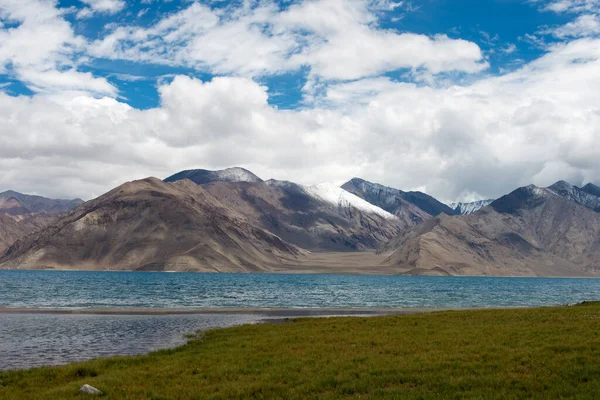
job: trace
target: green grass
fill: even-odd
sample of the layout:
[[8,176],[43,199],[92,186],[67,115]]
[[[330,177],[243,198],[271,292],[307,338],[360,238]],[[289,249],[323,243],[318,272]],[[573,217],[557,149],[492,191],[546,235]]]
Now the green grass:
[[457,399],[472,398],[495,399],[539,398],[556,399],[596,399],[600,397],[600,303],[585,303],[579,306],[531,309],[466,311],[370,318],[303,319],[283,324],[263,324],[209,331],[200,338],[174,350],[156,352],[146,356],[110,358],[57,367],[0,373],[0,399],[61,399],[86,398],[77,392],[85,382],[102,390],[106,399],[329,399],[338,398]]

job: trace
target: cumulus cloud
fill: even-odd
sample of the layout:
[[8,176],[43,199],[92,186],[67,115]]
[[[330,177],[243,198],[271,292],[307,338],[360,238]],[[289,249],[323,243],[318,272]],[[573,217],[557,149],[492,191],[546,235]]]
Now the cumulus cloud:
[[86,18],[91,17],[94,13],[114,14],[120,11],[125,8],[126,4],[124,0],[79,0],[84,4],[88,6],[79,10],[77,14],[77,18]]
[[547,29],[542,32],[546,34],[551,34],[556,37],[561,39],[569,37],[580,37],[591,36],[600,34],[600,16],[596,15],[585,14],[577,17],[575,20],[553,29]]
[[103,78],[97,78],[88,73],[78,72],[73,56],[84,48],[86,40],[74,34],[72,27],[63,17],[63,11],[56,8],[54,2],[41,0],[0,0],[0,18],[12,22],[8,26],[0,27],[0,73],[10,74],[27,85],[33,91],[55,92],[64,90],[89,91],[104,95],[116,95],[116,89]]
[[564,12],[575,13],[597,11],[600,7],[600,0],[533,0],[543,4],[542,9],[546,11],[550,11],[558,13],[566,13]]
[[113,99],[98,99],[82,96],[59,100],[40,95],[29,98],[0,95],[0,185],[50,195],[72,195],[91,197],[127,180],[153,175],[164,177],[178,170],[191,167],[218,168],[234,165],[246,166],[265,178],[273,177],[307,183],[326,181],[341,182],[355,175],[404,189],[422,189],[444,200],[473,196],[494,197],[531,182],[547,185],[566,176],[579,182],[598,179],[600,169],[600,97],[596,89],[600,84],[600,40],[581,39],[570,43],[555,46],[550,53],[510,74],[482,79],[469,86],[430,87],[375,78],[331,85],[317,106],[300,110],[279,110],[268,104],[267,89],[248,78],[219,77],[207,82],[182,76],[160,87],[161,105],[143,112]]
[[99,57],[187,66],[221,74],[232,74],[249,77],[295,70],[303,66],[309,67],[313,76],[328,80],[340,80],[356,79],[402,68],[416,69],[421,68],[432,74],[450,71],[473,73],[488,67],[477,44],[440,35],[434,37],[379,29],[377,25],[377,10],[401,7],[403,3],[357,0],[316,0],[294,4],[282,11],[279,5],[269,2],[261,2],[256,7],[251,1],[238,8],[213,9],[206,5],[194,3],[185,9],[165,18],[150,28],[131,26],[119,26],[110,34],[94,43],[89,53]]

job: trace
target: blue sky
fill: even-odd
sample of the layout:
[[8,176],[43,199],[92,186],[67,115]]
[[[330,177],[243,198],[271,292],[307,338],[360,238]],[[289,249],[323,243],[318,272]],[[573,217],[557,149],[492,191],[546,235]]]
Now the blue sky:
[[301,0],[291,1],[253,0],[225,1],[159,0],[0,0],[0,188],[65,197],[91,198],[127,180],[153,175],[163,178],[181,169],[244,166],[260,175],[310,184],[326,181],[341,183],[354,175],[406,190],[421,189],[447,201],[496,197],[524,184],[548,185],[561,178],[576,184],[599,180],[600,99],[597,88],[600,83],[600,0]]

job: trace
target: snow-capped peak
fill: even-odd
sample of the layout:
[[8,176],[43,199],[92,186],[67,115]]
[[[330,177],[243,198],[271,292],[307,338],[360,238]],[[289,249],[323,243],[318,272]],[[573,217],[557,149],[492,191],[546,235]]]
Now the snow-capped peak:
[[305,192],[314,198],[316,198],[339,207],[346,208],[352,207],[368,213],[375,214],[387,219],[397,219],[394,215],[372,204],[349,192],[331,183],[324,183],[311,186],[304,186]]
[[495,200],[492,199],[488,199],[484,200],[479,200],[471,202],[460,202],[450,203],[449,206],[456,211],[463,215],[471,214],[490,204]]
[[215,171],[201,169],[185,170],[175,174],[165,179],[165,182],[176,182],[184,179],[188,179],[198,184],[206,184],[214,182],[248,182],[252,183],[263,182],[260,178],[251,172],[241,167],[234,167]]
[[239,167],[233,167],[222,170],[214,171],[215,176],[220,180],[231,182],[261,182],[261,179],[251,172],[243,168]]

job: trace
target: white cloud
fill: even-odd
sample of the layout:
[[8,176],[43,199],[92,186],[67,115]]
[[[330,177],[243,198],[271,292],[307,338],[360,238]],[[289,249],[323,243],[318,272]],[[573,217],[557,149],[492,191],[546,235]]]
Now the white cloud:
[[61,70],[52,69],[44,70],[37,68],[20,68],[17,73],[18,79],[29,86],[29,88],[36,92],[54,93],[59,92],[79,92],[100,95],[108,95],[113,97],[117,97],[117,91],[114,86],[104,79],[95,78],[90,72],[85,73],[76,71],[75,69]]
[[119,27],[104,38],[94,43],[90,49],[90,54],[99,57],[175,65],[182,65],[211,71],[218,74],[232,73],[249,76],[289,69],[286,56],[295,49],[296,44],[290,34],[283,32],[269,34],[265,32],[268,21],[278,11],[274,5],[261,6],[257,8],[243,8],[232,10],[214,10],[199,3],[194,3],[187,8],[165,18],[150,28],[130,27]]
[[143,62],[188,66],[220,74],[231,74],[248,77],[285,72],[308,66],[315,79],[356,79],[402,68],[426,70],[430,74],[452,71],[475,73],[487,68],[479,47],[472,42],[451,39],[443,35],[432,37],[380,29],[376,25],[377,18],[375,13],[383,8],[400,7],[401,3],[359,0],[317,0],[294,4],[282,12],[275,3],[263,2],[256,7],[249,3],[237,8],[215,9],[196,3],[181,11],[165,18],[151,28],[119,27],[110,34],[94,43],[90,51],[94,56]]
[[543,31],[546,34],[551,34],[556,37],[561,39],[569,37],[580,37],[591,36],[600,34],[600,17],[597,15],[586,14],[578,16],[575,20],[556,28]]
[[511,42],[500,49],[503,53],[507,54],[511,54],[515,52],[517,50],[517,46]]
[[73,58],[74,54],[83,50],[85,46],[85,39],[75,35],[70,25],[63,17],[63,12],[55,7],[55,3],[51,1],[35,0],[0,0],[0,17],[15,23],[0,29],[0,73],[10,73],[36,91],[50,92],[64,90],[89,91],[107,95],[115,95],[117,90],[103,78],[96,78],[87,73],[78,72]]
[[542,10],[555,12],[558,13],[566,13],[564,12],[577,13],[595,11],[600,10],[600,0],[549,0],[551,1],[543,0],[533,0],[543,4]]
[[91,17],[95,13],[114,14],[120,11],[125,8],[126,4],[124,0],[79,0],[84,4],[88,6],[79,10],[77,14],[77,18],[86,18]]
[[446,201],[461,195],[495,197],[528,183],[547,184],[560,179],[596,180],[600,173],[600,98],[596,88],[600,86],[600,40],[588,38],[554,46],[548,54],[507,75],[485,78],[468,86],[429,87],[377,78],[331,85],[312,109],[279,110],[269,105],[266,88],[247,78],[222,77],[206,82],[181,76],[160,87],[161,105],[142,112],[112,99],[94,99],[87,96],[60,98],[37,95],[31,98],[0,96],[0,187],[63,196],[67,195],[88,197],[99,194],[127,180],[153,175],[163,177],[181,169],[197,167],[214,168],[242,165],[267,178],[273,177],[308,183],[345,180],[355,175],[404,189],[421,188]]

